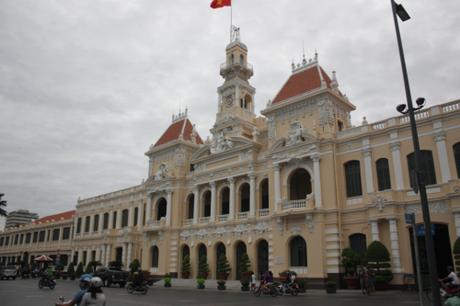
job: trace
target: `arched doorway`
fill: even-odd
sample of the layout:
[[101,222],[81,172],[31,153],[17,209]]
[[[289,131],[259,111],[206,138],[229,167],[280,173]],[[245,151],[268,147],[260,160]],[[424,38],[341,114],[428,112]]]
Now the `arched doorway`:
[[312,193],[311,182],[311,178],[309,172],[302,168],[300,168],[295,170],[290,176],[289,181],[289,200],[299,200],[306,199],[308,194]]
[[216,257],[215,258],[215,264],[216,278],[220,278],[219,279],[224,278],[222,277],[218,275],[217,276],[218,272],[219,259],[221,255],[226,255],[226,250],[225,246],[222,242],[218,242],[216,245],[215,250]]
[[198,246],[197,251],[198,255],[197,253],[197,275],[200,271],[200,260],[206,260],[207,263],[207,247],[202,243],[201,242]]
[[259,276],[263,273],[269,270],[269,246],[267,241],[263,239],[258,242],[257,247],[257,276]]
[[[437,264],[438,277],[443,278],[447,275],[447,266],[453,266],[452,252],[448,228],[448,224],[432,224],[432,231],[435,255]],[[423,224],[416,224],[416,233],[418,245],[420,262],[420,268],[422,275],[426,275],[429,273],[427,256],[425,242],[425,229]],[[407,230],[409,230],[411,246],[411,253],[413,260],[412,260],[414,271],[416,271],[412,227]]]
[[249,211],[250,207],[250,185],[247,183],[243,183],[240,188],[240,212],[245,212]]
[[157,213],[156,220],[161,220],[162,217],[166,217],[167,209],[167,203],[166,199],[162,198],[160,198],[157,203]]
[[241,272],[242,274],[241,267],[241,259],[243,255],[243,254],[247,253],[247,248],[244,242],[240,241],[239,240],[236,244],[235,249],[236,261],[236,265],[235,269],[236,273],[236,279],[241,279]]

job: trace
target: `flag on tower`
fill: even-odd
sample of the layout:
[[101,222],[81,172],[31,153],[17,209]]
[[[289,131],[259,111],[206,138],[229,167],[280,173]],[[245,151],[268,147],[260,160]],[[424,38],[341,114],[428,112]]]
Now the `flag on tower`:
[[227,6],[231,6],[231,0],[213,0],[210,5],[210,7],[214,9],[223,7]]

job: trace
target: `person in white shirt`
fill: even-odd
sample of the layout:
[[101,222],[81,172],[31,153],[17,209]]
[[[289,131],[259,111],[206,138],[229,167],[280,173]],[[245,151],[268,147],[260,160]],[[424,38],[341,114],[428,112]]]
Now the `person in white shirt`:
[[452,288],[456,288],[460,287],[460,281],[457,275],[451,266],[448,266],[447,268],[448,276],[441,280],[444,282],[445,282],[448,287]]

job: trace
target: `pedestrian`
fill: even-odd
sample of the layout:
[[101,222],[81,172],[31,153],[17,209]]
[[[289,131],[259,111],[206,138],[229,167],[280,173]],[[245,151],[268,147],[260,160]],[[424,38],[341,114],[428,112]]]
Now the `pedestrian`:
[[367,289],[368,295],[375,293],[375,271],[371,268],[372,269],[368,269],[367,275],[368,273],[367,280]]
[[73,306],[75,305],[80,306],[83,297],[87,291],[88,288],[92,277],[90,274],[82,274],[79,280],[79,284],[80,290],[76,293],[72,299],[72,300],[67,301],[63,301],[63,298],[59,298],[62,299],[60,303],[56,303],[55,306]]
[[359,266],[357,271],[359,279],[361,291],[363,295],[366,295],[367,293],[367,279],[366,281],[367,268],[364,266]]
[[83,297],[80,306],[106,306],[106,298],[101,288],[103,284],[101,278],[97,277],[93,277],[90,281],[90,285],[88,290]]
[[256,276],[254,272],[252,272],[251,275],[251,291],[255,291],[256,285]]

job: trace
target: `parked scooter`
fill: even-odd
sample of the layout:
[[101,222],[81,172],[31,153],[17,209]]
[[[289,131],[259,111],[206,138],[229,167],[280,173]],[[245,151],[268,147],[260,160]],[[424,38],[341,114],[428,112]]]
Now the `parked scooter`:
[[142,285],[133,283],[134,282],[129,282],[126,287],[128,292],[131,294],[138,292],[145,295],[148,291],[148,287],[146,282],[143,282]]
[[56,281],[53,279],[49,277],[41,277],[38,282],[38,286],[41,290],[43,287],[47,287],[51,289],[54,289],[56,285]]
[[293,296],[297,296],[299,292],[299,286],[297,282],[291,282],[290,283],[286,283],[280,284],[278,287],[279,295],[290,294]]

